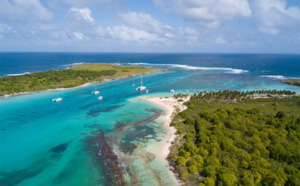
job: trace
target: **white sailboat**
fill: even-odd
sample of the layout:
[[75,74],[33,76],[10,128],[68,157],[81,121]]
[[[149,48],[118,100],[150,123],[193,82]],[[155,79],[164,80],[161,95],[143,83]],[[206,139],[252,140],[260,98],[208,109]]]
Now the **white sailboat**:
[[133,88],[135,85],[134,80],[132,86]]
[[100,93],[100,91],[99,91],[95,89],[95,90],[91,92],[91,94],[95,94],[95,95]]
[[137,87],[136,90],[140,90],[141,91],[146,89],[145,85],[144,87],[143,85],[142,74],[141,77],[141,86]]
[[57,102],[62,101],[62,98],[57,97],[57,98],[52,99],[53,102]]
[[104,97],[100,96],[97,98],[99,101],[103,100],[103,98]]
[[[57,102],[62,101],[62,97],[61,99],[59,96],[57,92],[57,97],[51,100],[54,102]],[[56,88],[57,88],[57,87],[56,86]]]
[[175,92],[172,88],[170,91],[170,93],[174,93]]
[[147,88],[146,93],[148,93],[148,89]]

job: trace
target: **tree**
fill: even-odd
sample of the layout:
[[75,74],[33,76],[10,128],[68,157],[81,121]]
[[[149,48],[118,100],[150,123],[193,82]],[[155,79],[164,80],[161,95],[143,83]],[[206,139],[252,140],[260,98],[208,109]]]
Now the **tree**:
[[194,173],[198,172],[198,168],[194,165],[192,165],[188,167],[188,171],[193,174],[196,174]]
[[185,119],[185,124],[188,125],[194,125],[195,123],[195,122],[194,118],[190,117],[187,117],[186,121]]
[[184,157],[180,156],[179,157],[176,161],[176,165],[179,166],[186,166],[186,159]]
[[233,174],[229,172],[225,172],[218,174],[218,185],[223,186],[231,186],[235,185],[238,181],[234,174]]
[[203,183],[207,186],[214,186],[215,184],[215,182],[213,178],[211,177],[205,177]]

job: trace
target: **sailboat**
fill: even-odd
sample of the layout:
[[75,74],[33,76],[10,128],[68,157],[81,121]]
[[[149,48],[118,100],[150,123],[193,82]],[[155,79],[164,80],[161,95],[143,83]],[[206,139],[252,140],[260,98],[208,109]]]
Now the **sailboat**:
[[99,94],[100,91],[95,90],[91,92],[93,93],[91,94]]
[[54,102],[58,102],[62,100],[63,99],[58,97],[51,100]]
[[140,90],[141,91],[146,89],[145,85],[144,87],[143,85],[142,74],[141,77],[141,86],[137,87],[136,90]]
[[58,93],[57,96],[57,97],[51,100],[54,102],[57,102],[62,101],[62,98],[58,97]]
[[133,88],[135,85],[134,80],[132,86]]

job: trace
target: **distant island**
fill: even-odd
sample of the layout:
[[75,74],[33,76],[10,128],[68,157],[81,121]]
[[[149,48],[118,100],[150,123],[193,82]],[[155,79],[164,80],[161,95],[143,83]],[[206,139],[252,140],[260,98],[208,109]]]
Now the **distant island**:
[[[184,103],[187,107],[187,109],[177,114],[170,125],[177,129],[177,138],[172,142],[172,146],[168,158],[170,163],[174,168],[183,185],[211,186],[218,185],[300,185],[300,173],[299,169],[300,155],[300,97],[293,92],[289,91],[265,91],[267,90],[242,92],[236,91],[225,91],[215,92],[201,92],[190,97],[190,101]],[[180,102],[184,101],[187,95],[180,94],[173,96]]]
[[282,81],[283,83],[297,86],[300,86],[300,78],[292,78],[290,79],[286,79]]
[[123,66],[112,64],[96,63],[89,64],[77,65],[69,66],[69,69],[55,70],[46,71],[42,72],[35,72],[28,74],[17,76],[9,76],[0,78],[0,96],[6,96],[22,94],[55,89],[64,88],[72,88],[80,86],[87,85],[93,83],[103,82],[111,80],[118,79],[144,74],[148,74],[154,72],[162,71],[164,70],[153,68],[148,68],[136,66]]

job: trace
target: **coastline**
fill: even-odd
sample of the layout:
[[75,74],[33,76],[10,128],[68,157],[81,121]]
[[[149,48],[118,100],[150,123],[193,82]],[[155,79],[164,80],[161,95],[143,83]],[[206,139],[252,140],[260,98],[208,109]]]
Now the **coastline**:
[[111,78],[106,78],[104,79],[100,82],[95,81],[86,83],[81,85],[69,88],[62,88],[50,89],[35,91],[25,92],[21,92],[7,95],[1,96],[0,97],[0,98],[4,98],[14,96],[29,94],[37,93],[41,92],[56,91],[66,90],[78,88],[85,87],[94,84],[100,83],[107,82],[115,80],[123,79],[140,75],[145,75],[157,72],[162,72],[167,70],[161,69],[157,69],[155,70],[154,70],[142,73],[137,73],[129,75],[127,75]]
[[150,145],[147,147],[148,151],[153,152],[157,154],[158,158],[162,160],[165,165],[169,169],[170,173],[174,175],[174,180],[175,178],[178,184],[181,181],[177,179],[174,173],[170,168],[170,165],[168,160],[167,162],[167,158],[170,152],[170,148],[172,144],[176,137],[176,131],[175,127],[170,126],[171,121],[172,123],[173,117],[178,113],[188,108],[182,103],[189,101],[190,97],[185,98],[184,97],[183,102],[178,102],[176,98],[172,97],[151,97],[141,96],[143,97],[138,97],[143,100],[151,103],[159,107],[164,110],[164,114],[163,114],[157,119],[163,122],[163,126],[167,129],[167,133],[166,137],[159,143],[161,144],[159,148],[156,148],[156,146],[152,146]]

